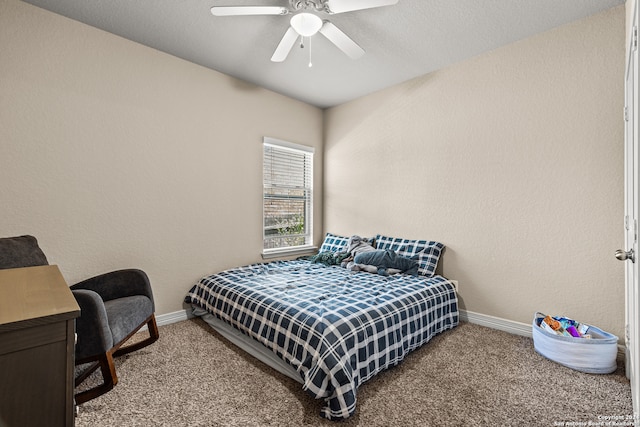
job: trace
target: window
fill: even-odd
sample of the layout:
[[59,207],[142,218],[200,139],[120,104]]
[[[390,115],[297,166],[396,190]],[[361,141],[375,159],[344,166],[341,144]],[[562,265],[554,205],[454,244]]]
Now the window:
[[281,141],[272,138],[264,137],[263,147],[263,254],[277,253],[312,248],[312,230],[313,148]]

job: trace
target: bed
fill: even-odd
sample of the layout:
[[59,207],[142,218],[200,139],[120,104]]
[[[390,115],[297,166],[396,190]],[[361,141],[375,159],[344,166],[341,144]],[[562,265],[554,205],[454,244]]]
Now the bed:
[[[332,420],[346,419],[355,412],[358,387],[379,372],[399,363],[412,351],[431,340],[435,336],[458,325],[459,316],[456,289],[453,282],[434,273],[443,245],[429,247],[432,255],[425,254],[425,248],[412,242],[438,243],[400,239],[404,244],[377,235],[375,240],[378,247],[387,246],[416,259],[423,255],[420,274],[416,276],[401,274],[385,276],[362,271],[350,271],[337,265],[327,265],[306,260],[278,261],[255,264],[234,268],[202,278],[186,295],[185,302],[192,305],[195,315],[199,315],[224,336],[264,362],[301,383],[303,389],[327,402],[320,415]],[[344,250],[344,242],[328,232],[319,253]]]

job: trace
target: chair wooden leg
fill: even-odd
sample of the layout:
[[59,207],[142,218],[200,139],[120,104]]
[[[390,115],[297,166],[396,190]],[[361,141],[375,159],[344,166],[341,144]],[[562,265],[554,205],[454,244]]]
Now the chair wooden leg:
[[[150,345],[159,338],[159,332],[154,313],[134,331],[133,331],[118,344],[106,353],[98,357],[97,361],[94,366],[90,367],[88,371],[79,376],[76,380],[76,387],[90,375],[95,370],[100,367],[103,378],[103,384],[75,395],[76,404],[81,404],[97,397],[111,390],[118,382],[117,376],[114,363],[114,357],[120,356]],[[144,340],[129,346],[120,348],[120,346],[136,333],[146,324],[148,327],[150,337]],[[76,361],[76,364],[82,364],[97,360],[91,357],[90,359]]]
[[84,372],[77,377],[75,379],[75,387],[77,387],[86,379],[96,370],[100,367],[100,363],[96,361],[88,368],[84,370]]
[[153,341],[156,341],[159,337],[159,332],[157,324],[154,313],[150,319],[148,323],[147,323],[151,338],[153,338]]
[[76,394],[75,396],[76,404],[81,404],[97,397],[111,390],[117,384],[118,380],[112,353],[108,352],[99,357],[98,362],[103,378],[103,384],[82,392]]
[[[154,313],[141,326],[147,325],[150,337],[143,340],[134,344],[119,348],[114,354],[115,358],[116,357],[138,350],[151,344],[156,341],[159,337],[159,332]],[[121,342],[125,341],[140,329],[139,327]]]

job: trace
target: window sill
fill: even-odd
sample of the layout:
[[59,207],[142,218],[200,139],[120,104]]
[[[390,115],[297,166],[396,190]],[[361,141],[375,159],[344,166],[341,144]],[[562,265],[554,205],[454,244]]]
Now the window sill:
[[310,246],[291,247],[289,248],[274,249],[264,250],[262,253],[262,259],[270,259],[302,255],[313,254],[318,250],[317,246],[308,245]]

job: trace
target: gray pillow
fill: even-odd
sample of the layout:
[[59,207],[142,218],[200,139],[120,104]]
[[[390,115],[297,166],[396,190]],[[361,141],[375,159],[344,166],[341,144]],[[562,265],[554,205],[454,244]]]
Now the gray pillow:
[[378,268],[378,274],[383,275],[387,275],[387,269],[393,268],[401,271],[406,274],[414,275],[418,275],[418,264],[417,260],[413,260],[399,255],[392,250],[388,249],[389,250],[376,250],[357,254],[354,258],[354,263],[359,264],[372,265]]

